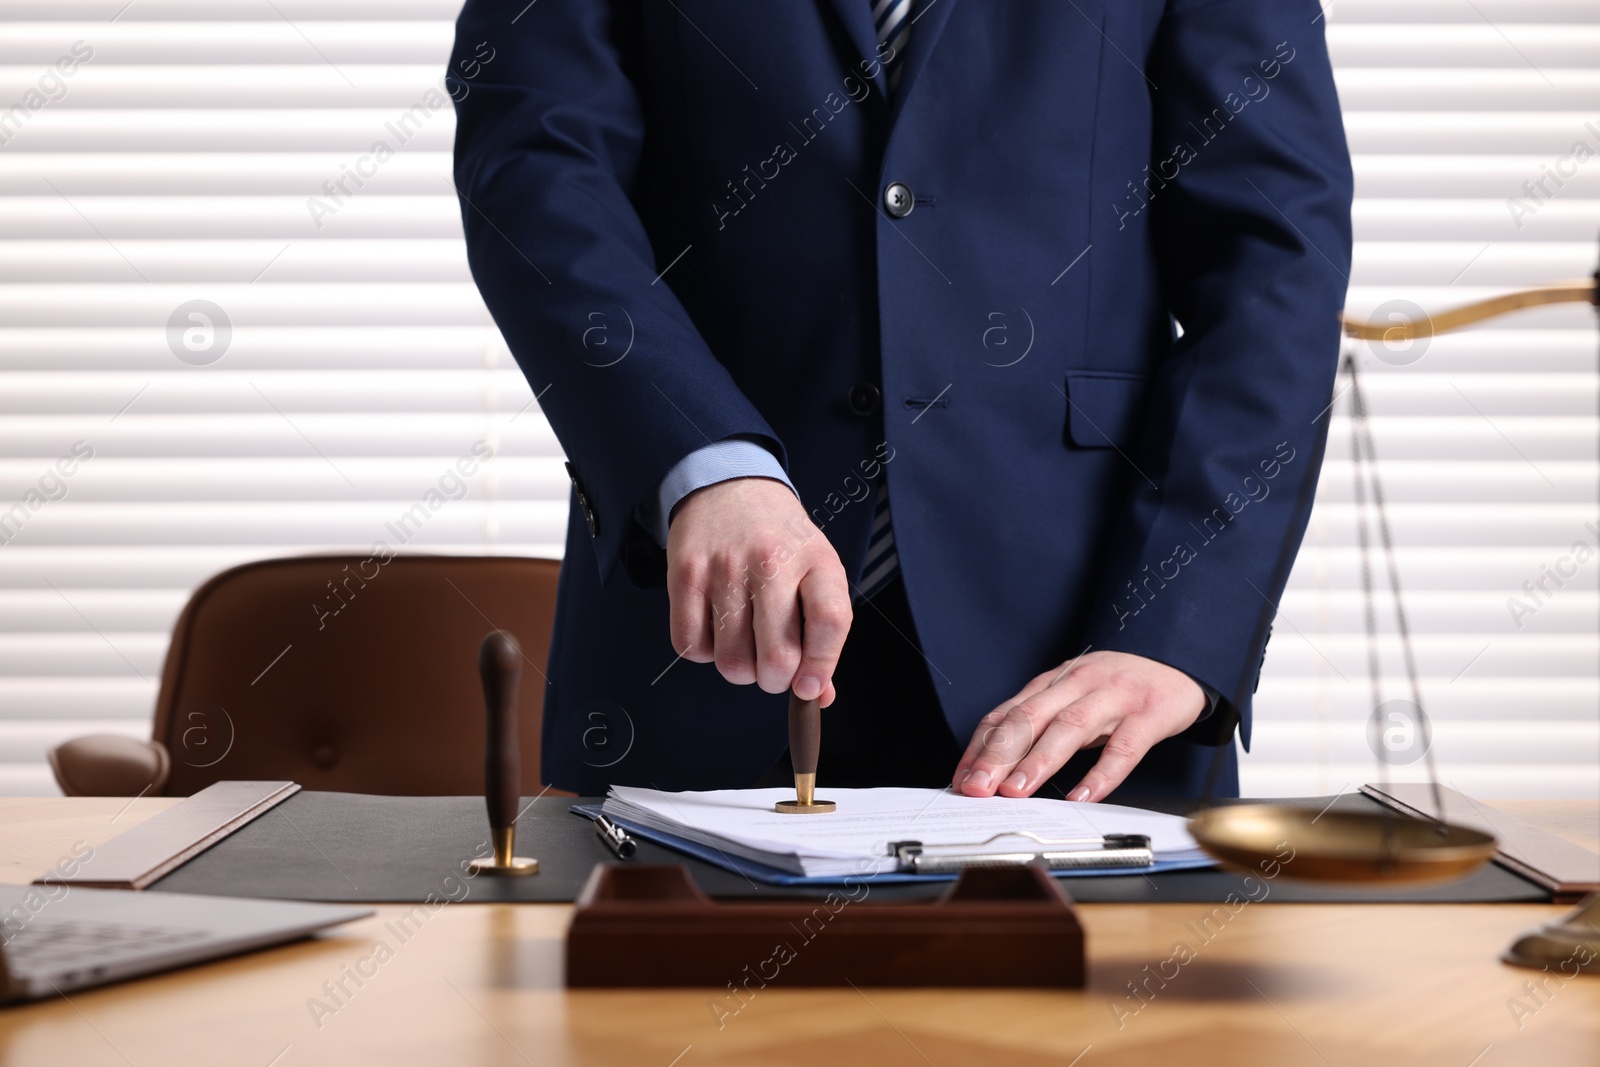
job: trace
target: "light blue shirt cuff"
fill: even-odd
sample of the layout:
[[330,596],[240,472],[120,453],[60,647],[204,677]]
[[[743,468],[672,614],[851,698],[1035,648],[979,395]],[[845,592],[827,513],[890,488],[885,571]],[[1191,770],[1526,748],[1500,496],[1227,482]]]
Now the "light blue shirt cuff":
[[764,447],[751,441],[732,439],[707,445],[684,457],[662,479],[654,499],[648,499],[640,505],[638,517],[644,527],[664,549],[672,511],[682,499],[697,489],[731,479],[745,477],[766,477],[781,482],[794,491],[793,486],[776,457]]

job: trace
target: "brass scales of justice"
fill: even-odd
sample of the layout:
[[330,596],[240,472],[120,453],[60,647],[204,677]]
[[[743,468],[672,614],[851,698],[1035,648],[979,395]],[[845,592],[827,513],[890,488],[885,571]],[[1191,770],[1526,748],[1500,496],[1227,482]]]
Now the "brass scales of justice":
[[[1431,818],[1415,819],[1392,812],[1317,814],[1303,808],[1271,803],[1207,807],[1190,820],[1190,833],[1207,852],[1227,865],[1249,869],[1276,857],[1275,846],[1287,839],[1296,849],[1295,863],[1283,867],[1283,875],[1310,881],[1392,885],[1437,882],[1462,876],[1486,864],[1496,853],[1498,843],[1492,835],[1446,822],[1431,745],[1424,752],[1434,811]],[[1349,380],[1356,507],[1370,673],[1375,707],[1379,704],[1379,666],[1363,473],[1367,473],[1384,549],[1399,638],[1414,703],[1420,714],[1422,703],[1367,412],[1354,356],[1347,353],[1342,363]],[[1344,334],[1351,339],[1397,343],[1423,339],[1525,308],[1561,303],[1590,303],[1600,309],[1600,272],[1592,278],[1553,283],[1490,298],[1412,321],[1372,323],[1343,319]],[[1600,894],[1593,894],[1568,914],[1520,937],[1501,957],[1508,963],[1537,967],[1568,957],[1580,943],[1592,949],[1591,961],[1600,955]],[[1380,782],[1388,783],[1384,760],[1378,759]],[[1583,970],[1600,971],[1600,963],[1590,962]]]

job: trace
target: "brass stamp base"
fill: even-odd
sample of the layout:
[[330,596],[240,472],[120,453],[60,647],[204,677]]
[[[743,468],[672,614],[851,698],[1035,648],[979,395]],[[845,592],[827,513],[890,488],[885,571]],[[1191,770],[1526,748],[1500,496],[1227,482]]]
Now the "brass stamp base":
[[515,876],[539,874],[539,863],[537,859],[522,857],[512,857],[508,865],[501,865],[492,858],[484,858],[471,860],[471,867],[478,873],[499,876]]
[[795,800],[776,802],[775,811],[788,814],[805,814],[834,812],[836,806],[834,802],[817,800],[814,795],[816,775],[814,771],[809,773],[795,773],[795,781],[797,796]]
[[775,811],[788,814],[830,813],[836,810],[836,804],[830,801],[822,800],[814,800],[807,802],[798,799],[791,801],[780,801],[775,804]]
[[493,856],[471,860],[471,865],[475,872],[498,876],[517,876],[538,874],[540,865],[536,859],[515,856],[515,826],[491,827]]

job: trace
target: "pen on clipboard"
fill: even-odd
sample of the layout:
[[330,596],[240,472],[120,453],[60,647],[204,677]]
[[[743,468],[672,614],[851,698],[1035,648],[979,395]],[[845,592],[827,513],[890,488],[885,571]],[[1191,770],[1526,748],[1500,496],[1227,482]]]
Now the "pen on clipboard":
[[625,830],[602,814],[595,816],[594,822],[597,834],[620,859],[627,859],[635,853],[637,845],[635,839]]

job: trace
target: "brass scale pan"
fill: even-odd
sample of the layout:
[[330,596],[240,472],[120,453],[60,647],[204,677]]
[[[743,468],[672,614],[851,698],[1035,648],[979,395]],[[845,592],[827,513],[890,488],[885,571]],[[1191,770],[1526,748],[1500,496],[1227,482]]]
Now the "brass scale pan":
[[[1443,881],[1463,876],[1487,863],[1496,853],[1497,841],[1488,833],[1439,821],[1430,822],[1388,812],[1366,813],[1322,812],[1281,804],[1242,804],[1207,808],[1190,819],[1189,831],[1202,848],[1224,864],[1254,872],[1276,861],[1283,876],[1311,881],[1374,884],[1414,884]],[[1345,334],[1356,339],[1399,341],[1427,337],[1522,308],[1562,302],[1600,303],[1600,273],[1596,278],[1554,284],[1496,297],[1407,323],[1366,323],[1344,319]],[[1292,862],[1282,863],[1281,847],[1286,841],[1295,852]]]

